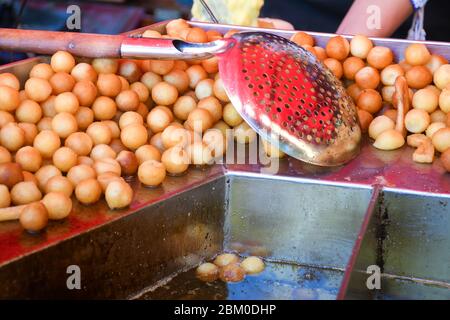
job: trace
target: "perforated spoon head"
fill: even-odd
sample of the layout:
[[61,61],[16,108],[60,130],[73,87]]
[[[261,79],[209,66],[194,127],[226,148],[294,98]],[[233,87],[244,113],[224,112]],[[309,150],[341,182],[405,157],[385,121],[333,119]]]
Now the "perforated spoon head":
[[311,53],[285,38],[272,34],[260,32],[242,32],[232,36],[233,43],[220,55],[219,64],[220,76],[230,100],[243,118],[257,133],[289,155],[303,161],[322,166],[337,166],[349,161],[359,153],[361,136],[356,107],[339,80]]

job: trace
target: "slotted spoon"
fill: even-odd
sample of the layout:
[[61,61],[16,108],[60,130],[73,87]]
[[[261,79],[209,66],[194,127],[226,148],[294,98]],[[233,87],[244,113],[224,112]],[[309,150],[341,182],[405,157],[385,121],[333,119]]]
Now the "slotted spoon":
[[0,29],[0,48],[6,50],[33,52],[43,54],[51,54],[59,50],[65,50],[75,55],[93,58],[102,57],[119,58],[170,59],[196,59],[207,58],[217,54],[219,58],[219,73],[230,100],[247,123],[261,136],[288,154],[300,160],[320,166],[334,166],[343,164],[358,155],[361,136],[356,109],[339,80],[309,52],[284,38],[273,34],[260,32],[244,32],[235,34],[231,37],[208,43],[190,43],[179,40],[168,39],[138,38],[134,37],[26,30]]

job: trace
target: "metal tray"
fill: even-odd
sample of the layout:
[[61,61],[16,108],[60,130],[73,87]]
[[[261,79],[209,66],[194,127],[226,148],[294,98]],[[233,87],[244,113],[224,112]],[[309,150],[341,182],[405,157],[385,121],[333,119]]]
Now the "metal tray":
[[[450,299],[450,194],[450,175],[446,174],[438,158],[432,165],[415,164],[412,160],[412,149],[407,147],[394,151],[378,151],[366,139],[360,156],[344,166],[336,168],[318,168],[290,158],[281,160],[277,175],[264,174],[264,165],[249,164],[244,158],[242,163],[217,165],[202,170],[193,168],[184,176],[167,178],[160,189],[147,189],[134,182],[135,198],[129,210],[109,211],[103,200],[93,206],[87,207],[75,202],[74,213],[64,222],[51,222],[44,233],[36,236],[24,233],[17,222],[0,223],[0,298],[129,298],[152,299],[183,298],[337,299],[396,299]],[[217,283],[211,287],[197,281],[190,269],[224,251],[238,251],[242,255],[256,254],[264,256],[268,264],[267,270],[257,277],[250,277],[238,284]],[[32,66],[43,59],[39,57],[0,67],[0,72],[12,72],[24,80]],[[366,268],[376,264],[382,269],[381,289],[368,290]],[[81,290],[69,290],[66,283],[68,276],[67,267],[75,264],[81,268]],[[409,40],[374,39],[376,44],[389,46],[399,57]],[[439,53],[450,59],[449,43],[426,42],[431,52]],[[191,23],[204,28],[225,32],[231,29],[257,30],[250,28],[202,23]],[[331,34],[312,33],[319,45],[324,45]],[[165,22],[129,33],[135,35],[148,28],[164,32]],[[265,30],[289,37],[293,32],[267,29]]]

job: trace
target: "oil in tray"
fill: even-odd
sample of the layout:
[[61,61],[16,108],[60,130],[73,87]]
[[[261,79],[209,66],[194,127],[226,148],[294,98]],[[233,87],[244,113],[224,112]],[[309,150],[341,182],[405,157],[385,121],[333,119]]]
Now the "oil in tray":
[[241,300],[254,299],[263,300],[267,299],[324,300],[335,300],[343,275],[341,271],[335,270],[276,262],[269,262],[265,261],[266,267],[264,271],[256,275],[247,275],[241,282],[233,283],[226,283],[219,280],[211,283],[202,282],[196,278],[196,268],[180,274],[165,284],[153,290],[141,294],[138,299],[147,300],[155,299],[159,300],[172,299],[195,300]]

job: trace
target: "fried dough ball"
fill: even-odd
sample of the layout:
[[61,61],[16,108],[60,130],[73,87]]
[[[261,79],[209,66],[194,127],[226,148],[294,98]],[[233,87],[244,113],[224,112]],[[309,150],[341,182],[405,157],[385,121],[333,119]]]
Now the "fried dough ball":
[[195,89],[195,93],[198,99],[200,100],[211,96],[215,93],[213,93],[214,80],[210,79],[204,79],[200,81],[199,81]]
[[29,78],[39,78],[47,80],[49,80],[54,73],[54,72],[52,68],[49,64],[45,63],[41,63],[34,65],[29,74]]
[[[32,100],[39,102],[45,101],[50,95],[52,92],[52,88],[50,84],[47,80],[39,78],[29,78],[25,83],[25,92],[27,96],[28,97]],[[4,108],[1,109],[5,110]]]
[[21,101],[19,96],[19,92],[16,90],[8,86],[2,85],[0,85],[0,110],[2,111],[6,111],[10,112],[15,110],[19,106]]
[[[76,82],[74,78],[69,74],[64,72],[56,72],[48,81],[51,86],[53,95],[57,95],[61,93],[72,91],[74,87]],[[33,100],[37,101],[37,100],[29,96]]]
[[372,67],[368,66],[359,70],[355,75],[355,81],[360,88],[365,89],[376,89],[378,86],[380,82],[380,75],[377,69],[376,69]]
[[45,117],[51,117],[55,116],[57,112],[56,111],[54,105],[55,100],[56,96],[52,95],[51,96],[40,104],[42,112]]
[[381,73],[381,80],[384,85],[389,86],[393,86],[395,83],[396,78],[399,76],[403,76],[405,73],[402,67],[398,64],[393,64],[384,68]]
[[119,181],[112,181],[107,185],[105,193],[105,198],[108,205],[110,209],[119,209],[124,208],[130,205],[132,201],[133,195],[133,191],[129,184],[124,181],[117,180]]
[[152,145],[148,145],[148,144],[140,147],[136,150],[135,154],[139,165],[149,160],[155,160],[159,162],[161,159],[161,154],[159,150],[155,147]]
[[343,74],[343,69],[342,64],[336,59],[332,58],[328,58],[324,60],[323,63],[338,79],[342,78]]
[[189,78],[188,74],[184,71],[179,69],[173,69],[173,70],[166,74],[165,74],[163,78],[165,82],[169,84],[174,86],[178,91],[180,93],[186,92],[189,87]]
[[373,114],[377,112],[381,109],[382,105],[382,100],[381,96],[378,92],[378,91],[371,89],[364,89],[359,96],[357,102],[358,107],[369,112]]
[[111,172],[119,177],[121,176],[121,167],[119,163],[113,158],[101,158],[103,159],[96,160],[94,164],[94,169],[96,172],[97,176],[99,176],[107,172]]
[[187,120],[189,113],[197,107],[197,104],[195,100],[190,96],[182,96],[177,99],[177,100],[174,105],[173,110],[174,114],[178,119],[183,120]]
[[227,94],[223,85],[223,82],[221,78],[219,78],[215,80],[213,88],[214,95],[221,101],[224,102],[230,102],[230,100]]
[[243,144],[250,143],[256,139],[257,135],[255,131],[245,122],[243,122],[239,125],[234,127],[234,139],[239,143]]
[[133,61],[129,60],[125,60],[120,64],[119,69],[119,75],[123,76],[129,83],[133,83],[139,80],[142,75],[141,71],[138,65]]
[[136,111],[140,103],[139,95],[134,91],[132,90],[124,90],[117,95],[116,100],[117,108],[122,111]]
[[40,231],[46,227],[48,222],[48,215],[47,211],[45,207],[42,203],[37,202],[28,205],[22,209],[19,218],[20,223],[23,228],[29,232],[34,233]]
[[94,145],[101,144],[109,144],[112,138],[112,134],[111,130],[108,125],[102,122],[94,122],[87,128],[86,132],[90,137],[91,138]]
[[204,165],[211,164],[213,158],[212,154],[212,150],[207,147],[206,146],[202,141],[198,141],[200,142],[195,142],[191,144],[186,147],[186,151],[188,154],[190,159],[190,163],[194,165],[202,166]]
[[200,81],[205,79],[209,77],[208,76],[206,72],[202,66],[198,65],[193,65],[187,69],[186,72],[188,74],[190,82],[189,83],[190,88],[195,89],[195,88]]
[[229,126],[234,127],[242,123],[243,121],[242,117],[240,115],[235,108],[231,103],[229,103],[223,107],[223,119]]
[[414,133],[421,133],[425,131],[429,125],[431,121],[430,116],[426,111],[419,109],[413,109],[409,111],[408,112],[405,117],[405,126],[408,131]]
[[443,122],[434,122],[436,123],[432,123],[427,127],[426,132],[426,136],[430,138],[432,138],[434,134],[435,133],[439,130],[446,127],[446,124]]
[[156,74],[161,75],[165,75],[172,71],[174,66],[174,61],[170,60],[150,60],[150,71]]
[[212,156],[215,157],[220,157],[224,154],[227,147],[226,145],[225,136],[219,128],[212,128],[214,129],[209,129],[204,133],[203,138],[203,142],[205,145],[210,151]]
[[3,185],[0,185],[0,208],[4,208],[9,207],[11,203],[11,199],[9,191],[7,186]]
[[85,156],[89,155],[92,149],[93,145],[93,141],[91,137],[86,133],[82,132],[76,132],[67,137],[65,141],[65,146],[70,148],[74,151],[80,156]]
[[219,274],[220,279],[225,282],[238,282],[243,280],[245,276],[245,270],[236,263],[237,264],[229,264],[221,268]]
[[297,32],[289,39],[298,45],[301,46],[305,45],[314,46],[315,42],[313,37],[310,35],[304,32],[300,31],[301,32]]
[[63,172],[67,172],[78,163],[78,155],[71,148],[67,147],[62,147],[55,151],[55,152],[52,157],[53,163],[59,170]]
[[211,42],[217,40],[222,39],[222,34],[219,32],[215,30],[210,30],[206,31],[208,38],[208,42]]
[[365,66],[365,64],[363,60],[357,57],[348,57],[343,63],[343,71],[345,78],[349,79],[350,80],[354,80],[355,74],[361,69]]
[[219,69],[219,58],[215,56],[211,57],[211,58],[203,60],[201,65],[205,70],[206,72],[211,74],[218,73]]
[[54,176],[48,180],[45,186],[45,193],[47,194],[44,198],[44,201],[48,194],[52,193],[63,193],[65,196],[70,198],[73,192],[74,187],[68,178],[64,176]]
[[433,80],[433,76],[429,70],[424,66],[415,66],[408,70],[405,75],[409,87],[415,89],[420,89],[425,87],[430,84]]
[[357,112],[361,129],[363,132],[367,132],[370,125],[373,120],[373,118],[372,114],[363,109],[357,108]]
[[189,113],[188,118],[185,123],[188,129],[192,130],[195,132],[203,132],[212,127],[214,123],[212,122],[214,121],[213,117],[209,111],[205,109],[199,108],[197,108],[192,111]]
[[166,26],[166,29],[167,35],[174,37],[178,37],[181,30],[190,28],[189,24],[183,19],[178,19],[170,21]]
[[100,73],[98,76],[97,82],[96,84],[100,95],[109,97],[114,98],[120,93],[122,89],[122,85],[121,81],[117,75],[115,74],[109,73],[111,74],[106,74]]
[[142,37],[151,38],[161,38],[161,33],[157,32],[159,31],[151,30],[145,30],[143,34],[142,33]]
[[67,174],[67,177],[74,186],[78,186],[80,182],[89,179],[95,179],[96,177],[96,173],[94,169],[90,166],[85,164],[80,164],[71,168]]
[[116,102],[112,99],[109,97],[103,96],[99,96],[101,97],[96,98],[92,105],[92,109],[96,120],[107,120],[111,119],[115,116],[117,109]]
[[76,113],[75,116],[78,126],[79,129],[84,131],[85,130],[94,122],[94,113],[92,109],[88,107],[80,107]]
[[162,164],[164,164],[167,172],[172,175],[178,175],[184,173],[188,168],[190,161],[188,153],[180,146],[175,146],[168,149],[163,152],[161,159]]
[[435,71],[433,79],[436,86],[437,87],[442,90],[447,87],[450,83],[450,64],[446,64],[442,65]]
[[87,80],[93,82],[97,81],[97,73],[91,64],[85,63],[81,62],[83,63],[78,63],[71,71],[70,73],[74,78],[77,82]]
[[427,64],[431,57],[431,56],[427,48],[424,44],[416,43],[412,44],[411,44],[406,48],[405,53],[405,59],[407,63],[413,66],[416,66],[423,65]]
[[355,35],[352,39],[350,43],[350,51],[353,56],[358,57],[362,59],[366,59],[369,53],[373,47],[373,45],[372,41],[365,36],[363,35]]
[[440,153],[444,152],[450,148],[450,128],[442,128],[438,130],[432,135],[432,142],[437,151],[442,152]]
[[7,163],[12,161],[12,157],[10,152],[5,148],[2,146],[0,146],[0,164]]
[[95,58],[97,59],[93,59],[91,64],[97,73],[106,74],[113,74],[117,73],[119,68],[119,64],[118,60],[114,59],[106,58]]
[[237,255],[230,253],[224,253],[217,256],[214,261],[214,264],[219,267],[223,267],[230,264],[234,264],[239,262],[239,258]]
[[37,126],[36,125],[31,123],[26,123],[22,122],[17,125],[24,131],[25,137],[25,145],[32,145],[36,136],[38,132]]
[[16,119],[20,122],[33,123],[33,124],[38,123],[42,116],[42,110],[39,104],[32,100],[23,100],[18,107],[15,112]]
[[171,110],[166,107],[162,106],[157,106],[150,111],[147,117],[147,124],[150,129],[154,133],[162,132],[173,120],[173,115],[171,111]]
[[9,188],[11,188],[16,184],[24,180],[24,176],[20,165],[16,163],[13,163],[10,162],[6,163],[0,164],[0,184],[6,185]]
[[44,165],[35,173],[35,177],[38,181],[38,185],[40,189],[40,190],[45,191],[45,187],[49,180],[53,177],[62,175],[61,171],[56,167],[53,165]]
[[93,178],[89,178],[91,179],[86,179],[78,183],[75,188],[75,196],[79,202],[86,205],[95,203],[101,198],[102,192],[101,186],[97,180]]
[[77,97],[80,106],[89,107],[90,107],[96,98],[97,96],[97,90],[98,92],[96,85],[92,82],[87,80],[83,80],[78,82],[77,82],[73,88],[72,93]]
[[50,158],[52,157],[54,152],[60,147],[61,143],[60,138],[54,131],[48,130],[44,130],[40,132],[39,132],[35,139],[33,143],[33,145],[41,154],[44,158]]
[[153,160],[147,160],[139,166],[138,171],[138,177],[140,182],[146,186],[155,187],[160,185],[164,180],[166,176],[166,168],[164,164],[160,162]]
[[436,110],[438,106],[439,100],[439,96],[431,89],[424,88],[419,90],[413,95],[412,104],[415,109],[420,109],[424,110],[429,113],[430,113]]
[[16,76],[14,74],[10,73],[1,73],[0,76],[0,86],[7,86],[12,88],[18,91],[20,90],[20,83]]
[[52,123],[52,130],[56,133],[57,133],[59,137],[63,138],[67,138],[70,135],[78,130],[78,126],[77,121],[74,115],[70,113],[66,112],[62,112],[60,113],[59,113],[53,118]]
[[52,69],[56,72],[65,72],[70,73],[73,68],[74,68],[75,64],[75,59],[69,52],[65,51],[57,51],[56,53],[52,55],[51,60],[51,64],[50,62]]
[[387,102],[392,103],[393,102],[393,98],[395,91],[395,86],[386,86],[382,88],[381,92],[383,100]]
[[441,110],[439,109],[436,110],[430,114],[431,123],[437,122],[441,122],[445,123],[447,118],[447,114]]
[[393,121],[396,122],[397,116],[397,110],[393,109],[388,109],[384,111],[383,115],[387,116],[388,117]]
[[241,266],[247,274],[255,274],[259,273],[263,271],[265,267],[263,260],[258,257],[250,256],[252,257],[248,257],[241,262]]
[[392,64],[394,58],[392,50],[390,48],[381,46],[376,46],[371,49],[367,57],[367,61],[369,65],[375,68],[380,70]]
[[121,167],[121,171],[122,175],[126,176],[130,176],[135,174],[137,170],[139,165],[138,160],[135,154],[136,153],[130,152],[132,151],[122,150],[124,151],[120,151],[116,158],[117,161]]
[[176,87],[166,82],[160,82],[154,86],[152,90],[152,98],[154,102],[158,105],[161,105],[166,106],[171,105],[176,102],[176,101],[178,97],[178,91]]
[[42,157],[40,153],[36,148],[30,146],[26,146],[21,148],[16,152],[15,158],[15,162],[21,165],[21,168],[26,171],[32,172],[36,172],[41,167],[42,161]]
[[328,56],[328,57],[333,58],[337,60],[343,60],[348,56],[350,51],[350,47],[349,43],[346,39],[341,36],[336,36],[332,38],[328,41],[328,42],[325,49]]
[[79,102],[76,96],[76,95],[71,92],[65,92],[57,95],[54,102],[54,106],[57,113],[67,112],[72,114],[76,113],[79,107]]
[[[135,82],[130,85],[130,89],[136,93],[138,95],[140,102],[144,103],[145,102],[148,100],[150,93],[149,94],[149,90],[142,82],[136,81],[138,82]],[[125,90],[127,89],[123,89],[123,91]]]
[[46,207],[48,214],[48,218],[52,220],[60,220],[65,218],[71,213],[72,209],[72,202],[69,196],[61,192],[50,192],[43,197],[42,204]]
[[202,263],[196,270],[196,277],[200,280],[206,282],[212,282],[218,279],[219,277],[219,268],[215,265],[212,263]]
[[14,116],[10,113],[6,111],[0,110],[0,128],[1,128],[7,124],[10,123],[15,122]]
[[209,111],[212,117],[214,123],[220,120],[222,117],[223,112],[221,103],[218,99],[212,96],[201,99],[198,103],[196,108],[204,109]]
[[448,89],[443,89],[439,96],[439,106],[442,111],[446,113],[449,113],[450,111],[450,88]]
[[[153,72],[149,72],[151,71],[144,73],[140,80],[148,89],[150,92],[156,84],[162,81],[162,80],[161,76]],[[169,83],[171,82],[167,81],[165,81]]]
[[402,134],[398,131],[394,129],[391,129],[384,131],[380,134],[378,136],[373,145],[375,147],[378,149],[383,150],[394,150],[399,148],[404,145],[405,141],[405,140]]
[[136,124],[142,125],[144,124],[143,117],[138,113],[133,111],[129,111],[124,113],[120,116],[119,123],[119,127],[122,129],[129,125]]
[[21,205],[28,204],[33,202],[38,201],[43,197],[41,192],[35,183],[28,181],[27,182],[23,181],[18,183],[12,188],[10,193],[11,197],[12,203],[16,205]]
[[105,158],[109,158],[114,159],[117,155],[115,151],[108,145],[104,144],[98,144],[92,148],[90,155],[91,159],[96,160],[104,159]]
[[0,129],[0,144],[7,149],[12,152],[16,151],[20,148],[25,144],[25,134],[23,130],[15,123],[8,123]]
[[148,137],[148,133],[146,129],[143,125],[137,124],[132,124],[122,129],[120,138],[123,144],[129,149],[134,150],[147,143]]

